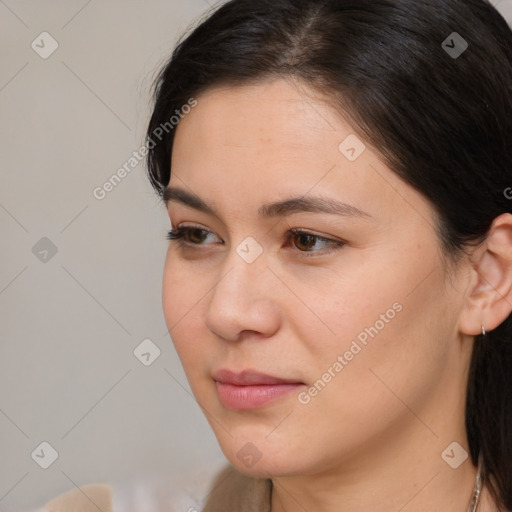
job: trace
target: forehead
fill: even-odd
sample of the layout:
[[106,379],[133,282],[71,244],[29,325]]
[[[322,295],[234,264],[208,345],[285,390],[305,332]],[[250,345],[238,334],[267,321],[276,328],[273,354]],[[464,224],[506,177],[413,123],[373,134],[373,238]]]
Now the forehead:
[[353,127],[322,97],[308,89],[282,79],[258,84],[210,89],[197,98],[198,105],[180,121],[175,136],[171,166],[171,186],[188,189],[218,207],[235,214],[250,210],[256,213],[264,203],[286,197],[299,197],[308,194],[334,197],[389,222],[398,215],[416,215],[423,208],[422,216],[429,219],[429,206],[421,196],[383,163],[378,154],[360,140],[363,150],[357,160],[348,159],[340,149],[346,139],[355,136]]
[[193,136],[208,144],[204,149],[220,151],[224,147],[240,151],[252,149],[257,152],[264,146],[265,153],[273,156],[282,155],[288,150],[289,156],[307,151],[320,154],[320,141],[326,142],[322,146],[331,145],[336,156],[337,146],[351,130],[350,126],[328,105],[327,101],[320,101],[321,97],[313,97],[313,92],[302,85],[286,80],[279,79],[258,84],[230,87],[219,87],[208,90],[197,98],[198,104],[190,115],[181,120],[177,130],[175,143],[177,145],[193,131]]
[[284,80],[274,80],[255,85],[214,88],[197,97],[198,105],[180,121],[175,134],[171,170],[177,172],[181,170],[191,177],[197,172],[197,179],[204,182],[213,172],[218,179],[223,176],[237,184],[242,180],[251,180],[256,187],[266,183],[276,187],[311,179],[317,180],[340,160],[339,144],[353,132],[352,128],[327,104],[312,97],[312,93],[299,86]]

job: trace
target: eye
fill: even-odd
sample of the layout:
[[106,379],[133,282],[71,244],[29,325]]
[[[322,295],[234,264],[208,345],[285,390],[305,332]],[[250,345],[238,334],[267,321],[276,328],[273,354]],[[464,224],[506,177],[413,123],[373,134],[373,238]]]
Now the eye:
[[[288,231],[287,241],[295,239],[298,243],[295,244],[296,247],[302,246],[306,250],[300,250],[303,256],[309,257],[313,257],[320,253],[319,255],[326,255],[340,249],[346,242],[340,240],[336,240],[320,236],[298,228],[293,228]],[[317,242],[321,242],[328,248],[322,251],[312,251],[311,249],[315,246]]]
[[[203,245],[201,242],[204,238],[202,235],[214,234],[209,231],[201,228],[188,226],[190,227],[178,227],[177,229],[169,231],[167,235],[167,240],[175,240],[179,241],[179,246],[194,245]],[[190,241],[191,236],[193,240],[194,236],[195,237],[199,238],[199,242],[195,241]]]
[[[294,241],[299,242],[292,244],[299,249],[298,251],[302,256],[309,257],[313,257],[317,255],[324,255],[329,254],[339,249],[346,244],[346,242],[323,237],[319,235],[297,228],[292,228],[286,234],[286,242]],[[205,245],[203,242],[209,235],[214,235],[211,231],[192,226],[182,226],[168,232],[167,239],[171,241],[178,241],[179,247],[185,249]],[[329,247],[321,251],[317,250],[313,251],[312,248],[316,246],[317,242],[321,242]]]

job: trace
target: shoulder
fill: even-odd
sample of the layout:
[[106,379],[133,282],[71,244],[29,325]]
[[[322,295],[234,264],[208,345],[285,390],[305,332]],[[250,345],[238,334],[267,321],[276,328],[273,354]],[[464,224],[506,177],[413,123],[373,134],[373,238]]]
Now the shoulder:
[[[136,510],[144,510],[144,512],[160,512],[170,505],[174,506],[182,497],[176,488],[169,482],[155,478],[137,476],[137,477],[106,483],[93,483],[76,487],[50,499],[41,507],[27,512],[99,512],[132,512]],[[166,494],[165,490],[171,494]]]
[[245,476],[230,465],[225,466],[225,461],[219,470],[212,469],[210,464],[204,467],[195,467],[189,471],[158,476],[139,476],[112,482],[92,483],[71,489],[52,498],[41,507],[24,512],[97,512],[130,512],[142,510],[146,512],[160,512],[170,510],[183,510],[207,512],[270,512],[271,481],[266,479],[256,479]]
[[211,487],[210,493],[201,512],[224,512],[228,510],[232,512],[270,512],[270,505],[272,484],[270,479],[258,479],[245,476],[230,465],[220,472],[215,479]]
[[[136,510],[144,510],[144,512],[160,512],[166,509],[163,505],[174,505],[170,497],[162,495],[165,490],[175,493],[176,489],[166,481],[161,482],[155,478],[138,476],[111,482],[93,483],[74,488],[52,498],[39,508],[29,512],[99,512],[132,512]],[[177,494],[173,499],[177,500],[181,497]]]
[[104,512],[113,512],[112,504],[113,488],[110,484],[100,483],[95,483],[82,486],[58,495],[46,503],[41,510],[51,512],[74,512],[78,511],[85,512],[96,512],[101,509]]

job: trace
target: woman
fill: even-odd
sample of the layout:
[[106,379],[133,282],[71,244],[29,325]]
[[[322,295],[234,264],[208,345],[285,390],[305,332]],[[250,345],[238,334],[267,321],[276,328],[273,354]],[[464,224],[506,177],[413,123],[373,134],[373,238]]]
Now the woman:
[[165,202],[172,228],[163,281],[163,306],[167,325],[194,394],[230,463],[205,500],[203,511],[351,511],[500,511],[512,509],[512,185],[512,32],[491,4],[484,0],[233,0],[222,5],[180,42],[156,83],[154,109],[147,132],[149,179]]
[[[501,510],[512,509],[512,223],[510,196],[512,181],[512,36],[510,28],[489,2],[482,0],[233,0],[222,5],[180,43],[158,78],[154,110],[147,132],[149,178],[164,199],[172,226],[163,282],[163,307],[168,327],[193,392],[232,467],[218,484],[204,510],[338,511]],[[172,115],[179,116],[179,125],[168,124]]]

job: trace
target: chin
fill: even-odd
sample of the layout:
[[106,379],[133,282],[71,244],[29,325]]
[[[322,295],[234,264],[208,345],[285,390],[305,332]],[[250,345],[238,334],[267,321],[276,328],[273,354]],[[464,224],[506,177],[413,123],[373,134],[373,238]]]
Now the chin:
[[289,467],[291,462],[289,459],[284,465],[282,461],[277,461],[263,457],[253,465],[247,464],[239,459],[235,454],[233,454],[228,457],[228,461],[241,473],[252,478],[264,478],[262,479],[278,477],[289,476],[296,473],[296,467],[294,471]]
[[227,459],[238,471],[247,476],[255,478],[265,478],[289,476],[307,471],[307,462],[303,459],[306,454],[293,448],[293,443],[289,443],[284,439],[277,436],[272,440],[268,435],[268,428],[264,434],[246,435],[237,435],[232,438],[224,433],[219,443],[221,449]]

